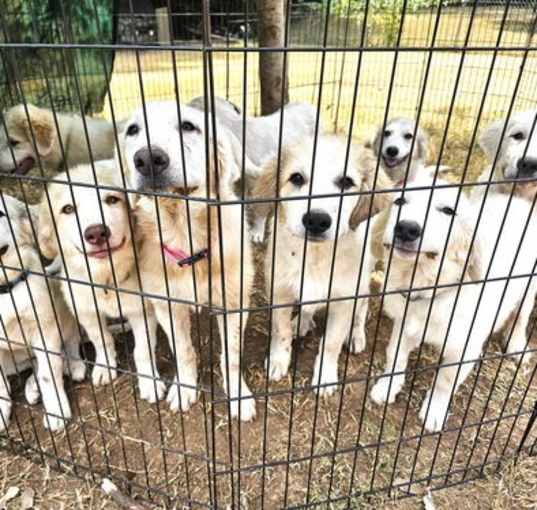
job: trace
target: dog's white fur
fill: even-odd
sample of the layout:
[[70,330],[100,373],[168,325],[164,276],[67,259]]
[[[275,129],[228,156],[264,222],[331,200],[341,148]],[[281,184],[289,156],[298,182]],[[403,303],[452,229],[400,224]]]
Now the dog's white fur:
[[[428,155],[430,141],[427,132],[420,127],[416,128],[416,124],[414,120],[406,118],[395,118],[388,121],[384,129],[380,126],[371,144],[386,174],[395,184],[400,186],[407,175],[407,181],[413,180],[419,169],[423,167]],[[397,151],[396,156],[390,156],[389,150]]]
[[[177,377],[168,394],[168,402],[173,410],[187,410],[197,397],[197,375],[196,356],[190,335],[191,321],[190,313],[196,303],[208,303],[210,291],[213,306],[235,309],[248,307],[254,270],[249,243],[246,237],[241,251],[241,205],[210,206],[200,201],[187,201],[179,197],[159,197],[141,196],[138,201],[137,213],[138,225],[144,239],[141,257],[141,267],[146,291],[163,297],[153,299],[158,321],[167,334],[172,350],[176,357]],[[152,150],[158,147],[169,155],[169,166],[155,178],[145,177],[137,171],[134,160],[137,151],[147,149],[147,136],[142,109],[135,111],[121,136],[122,149],[120,154],[131,187],[140,190],[156,189],[199,198],[237,199],[232,186],[240,176],[241,152],[236,150],[237,140],[223,125],[216,123],[217,139],[216,155],[213,150],[213,129],[209,130],[210,160],[206,163],[204,113],[188,106],[181,106],[182,126],[178,121],[176,105],[172,103],[147,103],[145,110]],[[255,402],[240,370],[241,336],[244,332],[248,314],[228,313],[225,318],[221,313],[216,316],[222,341],[221,365],[225,389],[231,398],[230,407],[232,416],[246,421],[255,418]],[[164,256],[164,246],[171,250],[182,250],[190,256],[210,247],[210,261],[206,258],[182,269],[175,261]],[[183,167],[178,129],[182,130],[185,163]],[[208,184],[206,177],[207,164],[210,172]],[[168,296],[181,302],[167,302]],[[132,135],[133,125],[140,131]],[[208,219],[212,223],[209,231],[207,227]],[[223,236],[219,235],[219,221]]]
[[[216,96],[214,97],[215,105],[215,111],[218,118],[222,117],[233,118],[242,118],[241,110],[235,104],[230,101],[220,97]],[[191,100],[188,104],[188,106],[204,111],[205,109],[205,96],[198,96]],[[207,111],[211,112],[212,110],[209,104],[209,110]]]
[[[8,426],[11,409],[9,376],[30,365],[30,359],[35,358],[37,387],[33,391],[42,394],[45,413],[44,426],[54,431],[63,428],[72,414],[64,387],[62,346],[66,349],[70,373],[75,380],[84,379],[85,367],[79,356],[79,329],[61,295],[57,282],[49,279],[48,286],[44,277],[37,274],[30,274],[25,281],[18,283],[10,292],[0,295],[0,306],[2,317],[0,348],[0,432]],[[21,273],[22,268],[40,273],[42,268],[32,230],[32,222],[38,232],[37,216],[33,208],[4,194],[0,200],[0,247],[2,251],[0,273],[0,284],[15,280]]]
[[[371,395],[376,403],[393,402],[404,384],[404,373],[410,352],[421,343],[426,323],[428,323],[424,341],[443,352],[442,363],[455,365],[440,368],[433,389],[429,391],[421,409],[420,416],[427,430],[436,431],[442,428],[446,418],[451,395],[467,377],[480,353],[489,335],[510,323],[517,312],[529,278],[519,278],[458,286],[458,282],[508,277],[513,263],[513,276],[532,273],[535,258],[534,241],[537,231],[537,220],[532,218],[527,233],[521,241],[523,223],[528,217],[530,208],[526,201],[515,198],[506,213],[508,196],[492,193],[487,199],[472,251],[468,256],[471,241],[482,200],[470,201],[462,194],[456,206],[458,189],[454,188],[434,189],[427,222],[423,225],[430,195],[429,190],[406,191],[394,201],[384,239],[386,245],[394,245],[393,254],[386,291],[406,290],[412,288],[431,287],[435,285],[445,244],[445,259],[440,271],[439,285],[451,284],[451,287],[439,287],[433,300],[433,290],[417,290],[410,293],[406,318],[403,324],[403,316],[408,293],[387,294],[384,301],[387,312],[395,319],[392,334],[388,347],[384,376],[373,387]],[[510,340],[506,350],[511,353],[522,351],[526,344],[525,330],[531,310],[536,287],[532,283],[528,295],[522,304],[517,321],[509,332]],[[396,223],[403,220],[416,222],[422,229],[420,253],[416,254],[420,240],[404,243],[395,241],[394,230]],[[426,186],[432,183],[431,177],[424,174],[416,178],[415,184]],[[446,215],[447,208],[456,209],[456,216]],[[411,278],[417,256],[417,265],[414,282]],[[455,309],[452,315],[459,286],[461,291]],[[467,272],[463,276],[463,267],[468,257]],[[505,214],[505,225],[500,236],[500,227]],[[452,230],[448,240],[448,232],[453,218]],[[494,258],[493,253],[497,238],[498,244]],[[515,257],[520,242],[520,254]],[[447,183],[438,179],[438,185]],[[498,309],[498,320],[494,321]]]
[[63,163],[67,167],[91,161],[84,125],[86,126],[93,161],[114,157],[114,126],[106,120],[80,116],[73,114],[57,113],[55,121],[54,114],[49,110],[28,104],[26,108],[20,104],[6,111],[0,129],[0,172],[24,174],[34,168],[39,168],[39,160],[44,171],[60,171]]
[[[238,139],[242,144],[243,138],[243,126],[246,121],[245,131],[246,143],[245,153],[250,160],[259,167],[266,161],[272,159],[278,152],[280,132],[280,125],[282,118],[282,109],[268,115],[256,117],[248,117],[244,120],[243,115],[228,106],[223,105],[226,101],[220,98],[215,98],[216,102],[215,109],[217,120],[228,128]],[[313,135],[315,130],[316,116],[316,108],[306,103],[289,103],[283,107],[283,123],[282,136],[283,144],[292,144],[299,143],[304,136]],[[204,102],[203,97],[196,97],[188,105],[204,110]],[[322,133],[321,125],[318,131]]]
[[[81,165],[59,175],[47,185],[50,207],[47,198],[43,199],[40,212],[40,245],[46,257],[53,259],[62,251],[64,265],[60,274],[75,281],[62,283],[62,290],[67,301],[87,333],[95,348],[96,356],[92,377],[94,385],[107,384],[117,377],[117,362],[114,340],[106,325],[106,318],[123,316],[128,320],[133,331],[135,340],[134,355],[141,398],[154,402],[164,396],[165,386],[161,380],[152,381],[159,376],[155,360],[155,353],[157,322],[151,303],[139,295],[100,288],[92,288],[91,283],[135,291],[140,289],[135,263],[135,250],[140,250],[139,244],[130,232],[136,228],[129,224],[129,211],[126,194],[118,191],[74,184],[70,186],[67,182],[69,174],[71,182],[110,187],[121,187],[120,173],[115,161],[109,160],[95,163],[95,178],[89,165]],[[111,233],[104,250],[88,243],[83,234],[87,228],[99,224],[107,225]],[[55,227],[60,235],[58,243]]]
[[[348,193],[370,190],[375,167],[375,157],[369,149],[352,147],[346,173],[349,180],[344,190],[341,185],[345,170],[346,142],[333,136],[322,136],[318,138],[312,185],[312,139],[306,138],[301,145],[286,148],[282,156],[280,175],[277,179],[277,160],[268,163],[258,183],[257,196],[280,196],[284,200],[279,204],[276,229],[271,229],[265,263],[266,291],[271,293],[271,283],[274,278],[273,305],[287,305],[273,310],[269,371],[270,380],[278,380],[287,374],[291,358],[291,346],[294,332],[291,319],[293,303],[300,299],[304,301],[326,300],[329,296],[333,298],[350,297],[356,294],[363,248],[363,230],[355,227],[368,215],[369,201],[365,195],[337,195],[344,191]],[[327,320],[326,336],[316,359],[312,383],[323,396],[335,392],[338,379],[338,358],[344,341],[350,338],[351,350],[359,353],[365,346],[365,319],[367,311],[367,299],[358,299],[354,325],[351,332],[354,299],[330,302]],[[306,196],[311,192],[312,196],[310,211],[326,213],[331,219],[331,226],[314,240],[307,232],[302,219],[308,211],[308,198],[288,200],[293,197]],[[313,313],[325,305],[321,304],[302,305],[300,334],[304,334],[311,328]],[[367,293],[369,284],[369,260],[366,255],[359,284],[359,294]],[[303,288],[301,293],[303,250],[306,236],[308,238],[303,279]],[[295,174],[301,175],[305,181],[300,185],[293,182]],[[332,279],[330,283],[332,262],[337,237],[337,244]],[[373,207],[373,213],[378,206],[377,202],[381,195],[377,195]],[[324,194],[337,194],[333,197],[314,198]],[[387,180],[384,176],[384,181],[377,183],[379,187],[385,186]],[[274,267],[272,261],[274,241],[275,245]]]
[[[490,166],[485,169],[478,179],[481,182],[518,179],[519,175],[517,165],[518,161],[524,156],[528,158],[537,158],[537,126],[532,130],[537,114],[537,109],[513,114],[507,125],[504,119],[494,122],[483,131],[479,138],[479,144],[492,164],[496,158],[496,163],[493,170]],[[505,183],[492,186],[493,190],[510,194],[514,187],[513,194],[532,201],[537,191],[537,172],[535,172],[531,180],[525,182],[523,178],[515,183]],[[485,187],[479,185],[476,190],[481,195]],[[500,138],[505,127],[504,139]]]

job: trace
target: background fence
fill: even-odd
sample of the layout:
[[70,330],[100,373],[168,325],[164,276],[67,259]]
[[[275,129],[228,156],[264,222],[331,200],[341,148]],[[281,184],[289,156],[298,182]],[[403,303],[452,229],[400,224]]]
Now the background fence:
[[[372,405],[367,392],[381,368],[392,322],[379,311],[379,299],[371,299],[368,317],[368,349],[356,356],[343,351],[339,364],[345,381],[338,396],[327,402],[320,401],[308,387],[322,327],[295,343],[296,362],[292,379],[268,385],[263,363],[270,339],[267,323],[269,314],[260,266],[266,247],[255,249],[257,275],[249,322],[244,339],[243,362],[247,380],[257,399],[258,418],[248,425],[230,421],[219,375],[215,325],[209,313],[201,313],[201,331],[192,332],[199,357],[200,402],[186,413],[172,413],[164,402],[152,406],[138,398],[130,332],[116,335],[122,374],[114,384],[98,388],[89,383],[66,382],[75,416],[63,434],[52,434],[42,428],[40,407],[26,405],[23,394],[24,377],[13,383],[15,408],[10,429],[0,437],[0,445],[81,477],[110,477],[127,492],[156,504],[194,507],[297,508],[308,506],[361,507],[364,503],[378,504],[385,495],[403,497],[421,493],[426,486],[438,490],[492,473],[520,452],[532,455],[537,449],[537,437],[529,425],[537,395],[534,364],[527,370],[503,353],[497,339],[489,341],[476,368],[454,398],[450,423],[442,433],[426,433],[416,414],[439,361],[428,347],[411,359],[403,399],[387,407]],[[509,112],[537,107],[537,66],[535,36],[537,5],[534,1],[474,2],[352,1],[294,2],[289,6],[288,65],[290,100],[312,103],[330,131],[348,132],[353,117],[353,138],[367,140],[386,119],[402,115],[419,119],[419,124],[430,132],[435,153],[430,161],[451,167],[448,178],[474,180],[487,164],[476,144],[476,132]],[[3,36],[0,40],[5,107],[27,100],[60,110],[94,113],[99,101],[81,99],[98,77],[106,92],[99,117],[122,119],[144,102],[178,98],[182,104],[203,93],[207,54],[212,61],[212,94],[230,99],[249,115],[259,115],[257,19],[253,2],[213,2],[204,14],[201,2],[171,2],[158,5],[130,0],[115,6],[115,41],[79,38],[64,11],[57,14],[54,40],[35,40],[40,32],[31,30],[25,39],[12,30],[21,13],[0,12]],[[3,191],[36,202],[43,192],[35,172],[27,176],[2,177]],[[161,331],[157,355],[164,379],[172,380],[175,366]],[[211,48],[202,42],[204,15],[211,19]],[[97,5],[90,1],[88,18],[99,21]],[[50,58],[68,67],[50,72]],[[534,320],[529,326],[530,350],[534,350]],[[39,56],[26,66],[28,51]],[[91,360],[94,353],[86,344],[85,357]],[[106,74],[113,53],[111,76]]]

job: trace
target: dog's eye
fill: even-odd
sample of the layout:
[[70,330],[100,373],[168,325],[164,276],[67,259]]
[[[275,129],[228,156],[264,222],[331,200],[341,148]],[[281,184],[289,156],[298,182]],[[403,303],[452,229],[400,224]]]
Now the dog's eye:
[[16,147],[20,142],[14,139],[10,138],[8,141],[10,146],[12,147]]
[[289,181],[293,184],[298,187],[303,185],[305,184],[305,180],[301,173],[294,173],[289,177]]
[[520,131],[521,132],[516,132],[512,134],[511,133],[511,138],[515,139],[516,140],[520,141],[525,139],[525,137],[524,133]]
[[447,206],[442,208],[441,207],[440,211],[445,214],[450,216],[454,216],[456,213],[454,209],[450,207]]
[[391,136],[392,132],[389,130],[385,130],[384,133],[384,137],[388,137]]
[[73,205],[69,204],[67,204],[61,209],[61,213],[66,214],[68,215],[73,213],[75,209]]
[[140,129],[140,127],[136,124],[131,124],[127,129],[126,133],[128,137],[129,136],[133,136],[139,133]]
[[355,186],[354,180],[351,177],[345,176],[338,179],[337,184],[342,190],[346,190],[354,186]]
[[116,196],[112,195],[110,195],[105,198],[105,203],[108,205],[113,205],[119,202],[120,202],[120,198]]
[[395,205],[400,207],[401,206],[405,205],[407,202],[405,198],[403,197],[398,197],[394,202]]
[[181,124],[181,129],[184,131],[189,131],[187,132],[195,131],[196,129],[196,128],[192,122],[188,121],[183,121]]
[[409,140],[411,140],[413,137],[412,133],[405,133],[404,135],[404,139]]

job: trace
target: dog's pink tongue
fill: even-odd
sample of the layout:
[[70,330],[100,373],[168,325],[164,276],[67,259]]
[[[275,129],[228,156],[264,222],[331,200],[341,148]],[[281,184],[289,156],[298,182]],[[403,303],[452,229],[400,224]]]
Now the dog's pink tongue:
[[23,175],[27,173],[33,167],[35,163],[35,159],[30,156],[25,158],[19,163],[15,169],[15,173],[19,175]]
[[172,248],[164,244],[162,245],[164,253],[167,259],[171,262],[176,263],[188,257],[188,254],[182,250],[177,248]]

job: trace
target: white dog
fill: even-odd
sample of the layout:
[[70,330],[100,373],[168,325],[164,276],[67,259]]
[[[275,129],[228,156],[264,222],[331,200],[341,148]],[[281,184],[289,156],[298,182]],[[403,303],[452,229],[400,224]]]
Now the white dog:
[[[346,142],[336,137],[322,136],[318,138],[314,171],[312,175],[312,140],[306,137],[301,145],[286,148],[282,158],[280,176],[277,180],[277,160],[268,164],[258,182],[257,195],[284,198],[278,207],[277,226],[271,232],[265,262],[266,283],[269,294],[274,280],[272,332],[269,365],[270,380],[278,380],[287,374],[291,358],[292,339],[295,333],[291,320],[293,304],[298,301],[321,301],[315,304],[301,306],[301,321],[300,334],[304,336],[311,327],[314,312],[325,306],[327,298],[347,298],[329,303],[325,337],[321,341],[321,348],[316,359],[312,384],[323,395],[330,395],[335,391],[338,378],[338,359],[343,343],[349,339],[353,352],[360,352],[365,346],[365,322],[368,300],[363,298],[357,299],[355,319],[353,314],[356,291],[363,295],[368,292],[370,267],[366,253],[362,275],[355,269],[361,267],[363,244],[363,229],[356,229],[357,224],[368,216],[369,202],[366,197],[355,193],[371,189],[376,160],[370,150],[354,146],[345,171]],[[303,250],[307,238],[304,272],[302,276]],[[379,189],[387,184],[385,177],[378,182]],[[275,241],[275,259],[272,265],[273,245]],[[334,194],[334,196],[321,198],[317,195]],[[310,204],[306,196],[311,192],[312,198]],[[377,195],[374,204],[380,200],[383,195]],[[335,249],[333,275],[331,270]]]
[[1,316],[0,363],[0,432],[8,427],[11,408],[9,376],[29,365],[29,360],[35,356],[37,393],[42,395],[45,412],[44,427],[53,430],[62,429],[72,414],[63,383],[63,357],[62,350],[64,346],[68,357],[69,371],[75,380],[84,379],[85,367],[80,358],[78,347],[80,339],[78,327],[61,296],[57,283],[40,275],[43,270],[32,232],[31,221],[37,231],[37,218],[33,217],[34,211],[30,210],[31,220],[26,206],[14,198],[4,195],[0,199],[0,302]]
[[[105,288],[92,287],[90,283],[139,292],[140,288],[135,263],[135,247],[137,240],[132,235],[126,194],[120,191],[94,188],[95,182],[91,168],[84,164],[68,171],[73,184],[69,186],[67,173],[60,174],[47,186],[53,218],[50,213],[48,200],[44,199],[41,205],[39,238],[43,254],[52,260],[61,252],[65,265],[60,274],[75,281],[62,283],[62,289],[66,299],[86,331],[95,348],[96,356],[92,377],[94,385],[107,384],[117,377],[117,361],[113,337],[106,327],[106,318],[123,316],[128,320],[133,331],[135,340],[134,356],[141,398],[154,402],[163,396],[165,388],[163,381],[153,379],[159,377],[155,359],[155,351],[157,323],[151,303],[138,295]],[[95,163],[97,186],[121,187],[120,173],[113,160]],[[62,234],[58,242],[56,231]]]
[[[479,137],[479,144],[492,164],[496,159],[493,174],[490,166],[479,177],[480,182],[508,180],[516,180],[516,183],[506,183],[493,186],[493,190],[510,193],[514,186],[514,194],[532,201],[537,190],[537,129],[533,128],[536,123],[537,109],[514,114],[506,125],[506,120],[499,120],[490,125]],[[477,191],[483,190],[484,186],[478,186]],[[504,128],[505,132],[502,140]]]
[[[534,240],[537,233],[537,221],[532,218],[528,231],[522,240],[522,223],[528,218],[530,207],[524,200],[515,198],[507,211],[508,197],[493,192],[487,199],[473,248],[469,254],[470,244],[481,204],[479,199],[472,203],[461,194],[457,202],[458,189],[449,187],[439,189],[406,191],[394,200],[384,240],[386,245],[393,248],[393,257],[387,280],[386,291],[385,308],[394,319],[393,333],[388,346],[385,373],[372,388],[371,396],[376,403],[393,402],[404,384],[404,373],[410,352],[423,341],[437,347],[443,355],[442,362],[450,366],[439,368],[433,389],[429,391],[421,409],[420,416],[427,430],[436,431],[443,427],[452,395],[469,374],[488,337],[519,315],[509,334],[508,353],[519,353],[526,345],[525,330],[531,310],[535,288],[533,284],[519,310],[529,278],[505,279],[510,276],[532,274],[535,260]],[[433,180],[424,173],[415,180],[416,186],[430,186]],[[493,278],[505,278],[498,281],[462,285],[458,283]],[[501,234],[499,230],[505,215],[505,224]],[[440,284],[433,299],[433,287]],[[424,221],[431,198],[428,219]],[[408,307],[404,323],[403,318],[406,303]],[[445,181],[438,180],[437,185],[447,185]],[[415,279],[411,282],[416,263]],[[466,272],[462,273],[467,259]]]
[[[0,172],[7,173],[25,174],[33,168],[39,168],[39,161],[45,172],[62,170],[63,164],[67,167],[96,160],[112,158],[114,154],[114,126],[105,120],[79,116],[74,114],[56,113],[56,119],[51,111],[28,104],[26,108],[21,104],[11,108],[4,113],[4,121],[0,125]],[[91,150],[91,158],[86,137],[86,128]]]
[[399,188],[402,184],[408,169],[407,181],[413,180],[418,170],[424,166],[429,150],[429,136],[420,126],[416,131],[416,124],[414,120],[403,118],[396,118],[387,122],[385,128],[379,127],[374,139],[371,144],[386,174]]
[[[280,125],[283,116],[283,125],[282,136],[283,144],[291,144],[298,143],[304,136],[313,135],[315,130],[316,114],[316,108],[306,103],[288,103],[283,108],[283,115],[281,109],[269,115],[256,117],[246,117],[245,135],[246,139],[246,155],[258,167],[268,160],[272,159],[278,152],[280,133]],[[215,98],[216,104],[215,109],[217,120],[228,128],[238,139],[242,144],[243,136],[243,126],[244,122],[243,115],[229,107],[229,103],[221,98]],[[204,97],[197,97],[191,101],[188,105],[204,110]],[[321,125],[318,132],[322,133]]]
[[[137,219],[143,238],[141,261],[145,290],[158,296],[153,302],[159,323],[166,332],[177,363],[177,379],[168,392],[168,402],[173,410],[187,410],[197,397],[197,377],[196,356],[190,335],[191,322],[190,311],[210,301],[214,309],[235,310],[248,307],[254,271],[249,243],[241,234],[241,205],[208,205],[204,200],[237,200],[232,186],[241,176],[241,158],[237,139],[222,124],[216,123],[217,141],[213,137],[213,128],[209,126],[209,162],[206,159],[204,112],[187,106],[180,107],[180,123],[175,102],[146,103],[145,113],[141,108],[134,112],[121,136],[123,166],[127,171],[130,186],[138,190],[172,193],[170,197],[141,196],[138,202]],[[255,402],[240,371],[241,340],[247,320],[247,313],[232,312],[225,315],[216,313],[222,343],[221,364],[224,386],[230,397],[231,415],[247,421],[255,417]],[[149,128],[146,132],[144,112]],[[245,224],[244,236],[249,235]]]

